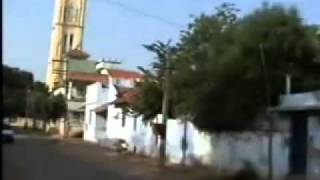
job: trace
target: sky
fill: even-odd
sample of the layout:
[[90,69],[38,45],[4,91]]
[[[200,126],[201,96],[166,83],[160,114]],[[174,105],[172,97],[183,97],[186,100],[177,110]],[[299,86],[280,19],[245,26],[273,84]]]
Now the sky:
[[[87,15],[85,25],[84,42],[83,46],[85,51],[91,55],[91,59],[98,60],[105,58],[116,58],[122,62],[122,67],[132,70],[135,70],[137,66],[147,66],[153,61],[154,55],[146,50],[142,45],[149,44],[158,40],[165,41],[170,39],[174,42],[178,41],[181,30],[186,29],[187,24],[192,21],[191,15],[196,16],[202,13],[213,13],[215,8],[223,2],[232,2],[241,10],[240,16],[251,12],[256,8],[260,7],[265,0],[169,0],[163,0],[159,1],[151,0],[88,0]],[[32,72],[35,76],[36,80],[44,81],[46,77],[47,66],[50,42],[54,4],[54,0],[3,0],[3,63],[10,66],[17,67]],[[320,24],[320,0],[271,0],[265,2],[276,3],[280,3],[288,6],[295,5],[299,10],[306,24]]]

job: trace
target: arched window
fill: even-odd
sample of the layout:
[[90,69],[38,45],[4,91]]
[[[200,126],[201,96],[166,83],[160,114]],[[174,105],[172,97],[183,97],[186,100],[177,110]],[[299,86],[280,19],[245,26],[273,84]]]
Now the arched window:
[[73,36],[74,38],[73,34],[70,35],[69,44],[69,49],[72,50],[73,48]]
[[62,46],[63,53],[66,52],[67,52],[67,47],[68,49],[67,44],[67,39],[68,35],[66,34],[64,34],[63,39],[63,48]]

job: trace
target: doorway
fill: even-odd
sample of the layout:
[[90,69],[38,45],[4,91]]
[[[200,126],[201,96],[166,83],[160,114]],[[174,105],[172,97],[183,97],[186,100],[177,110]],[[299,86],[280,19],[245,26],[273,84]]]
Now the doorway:
[[290,149],[289,156],[290,174],[297,175],[304,175],[306,174],[307,166],[307,131],[308,126],[307,115],[304,113],[296,113],[291,116],[291,134]]

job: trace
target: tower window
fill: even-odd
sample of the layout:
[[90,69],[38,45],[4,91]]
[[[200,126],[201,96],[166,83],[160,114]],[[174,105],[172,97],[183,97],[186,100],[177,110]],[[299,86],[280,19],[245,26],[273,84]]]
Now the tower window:
[[66,52],[67,50],[67,34],[64,35],[63,44],[63,52]]
[[70,35],[69,43],[70,47],[69,45],[71,51],[73,48],[73,34]]

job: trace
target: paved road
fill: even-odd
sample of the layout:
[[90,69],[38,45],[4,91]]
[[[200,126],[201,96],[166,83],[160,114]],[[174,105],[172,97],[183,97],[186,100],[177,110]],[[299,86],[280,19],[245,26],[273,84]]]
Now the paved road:
[[107,180],[136,179],[143,179],[143,177],[134,176],[126,173],[126,169],[119,168],[119,164],[114,166],[112,160],[104,157],[103,161],[96,157],[96,159],[80,158],[85,155],[87,149],[79,150],[79,146],[72,144],[50,139],[44,136],[28,135],[18,135],[15,143],[11,145],[7,144],[3,145],[3,179],[6,180],[82,180]]

